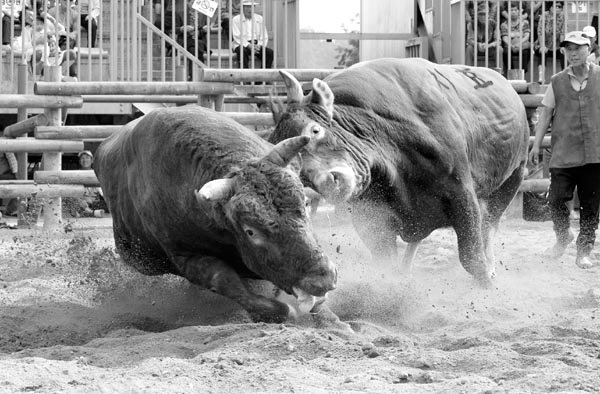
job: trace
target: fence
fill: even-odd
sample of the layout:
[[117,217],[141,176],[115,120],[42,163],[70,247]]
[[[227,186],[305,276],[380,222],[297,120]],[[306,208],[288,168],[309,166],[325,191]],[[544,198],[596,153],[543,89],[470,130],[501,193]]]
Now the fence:
[[[279,70],[204,69],[201,76],[204,81],[191,83],[177,82],[168,83],[134,82],[115,83],[111,82],[56,82],[60,77],[60,69],[53,66],[49,82],[37,82],[34,87],[34,95],[0,95],[0,107],[44,107],[44,113],[18,122],[5,128],[4,139],[0,139],[0,152],[38,152],[43,154],[43,169],[36,172],[32,181],[24,179],[13,181],[0,181],[0,198],[29,197],[33,195],[47,200],[44,205],[44,229],[56,229],[62,220],[60,197],[83,197],[84,186],[99,185],[93,171],[61,171],[61,154],[65,152],[78,152],[84,149],[83,142],[87,140],[101,140],[120,130],[121,126],[61,126],[63,108],[78,108],[85,102],[108,99],[121,102],[144,99],[149,102],[195,103],[223,110],[226,103],[246,105],[251,98],[253,103],[266,101],[268,95],[285,94],[286,90],[281,84],[263,85],[258,81],[274,83],[280,80]],[[510,82],[519,94],[530,114],[541,104],[540,84],[520,80]],[[237,112],[223,112],[228,116],[247,126],[273,126],[272,113]],[[321,69],[309,70],[292,69],[287,70],[303,83],[306,90],[310,90],[310,81],[314,78],[323,78],[337,70]],[[530,179],[523,182],[520,191],[544,192],[548,186],[548,179]],[[31,132],[35,138],[19,138]],[[549,146],[549,138],[545,138],[543,146]]]

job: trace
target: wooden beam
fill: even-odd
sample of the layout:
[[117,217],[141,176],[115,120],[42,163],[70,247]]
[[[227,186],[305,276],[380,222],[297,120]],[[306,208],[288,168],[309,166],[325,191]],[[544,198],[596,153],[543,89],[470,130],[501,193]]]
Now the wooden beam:
[[38,153],[61,152],[79,152],[85,149],[83,141],[54,140],[50,141],[31,139],[0,139],[0,152],[11,152],[15,153],[20,152]]
[[261,126],[270,126],[274,125],[273,116],[271,112],[263,113],[253,113],[231,112],[223,112],[221,113],[244,125]]
[[82,185],[69,185],[63,184],[59,185],[49,184],[34,184],[10,183],[0,182],[0,198],[6,199],[31,196],[41,198],[74,197],[84,197],[85,187]]
[[69,108],[81,108],[83,105],[83,98],[71,94],[72,97],[57,96],[53,95],[44,96],[20,94],[0,94],[0,108],[60,108],[64,107]]
[[[249,82],[264,81],[277,82],[275,81],[284,82],[283,81],[278,69],[227,69],[203,68],[200,72],[200,79],[205,82],[229,82],[234,83]],[[286,69],[286,71],[293,75],[298,81],[311,81],[315,78],[322,79],[335,72],[340,71],[335,69]]]
[[538,178],[536,179],[528,179],[523,181],[519,188],[519,192],[534,192],[541,193],[547,191],[549,186],[550,181],[549,178]]
[[38,115],[31,117],[11,125],[5,127],[4,132],[4,136],[8,138],[15,138],[20,137],[34,131],[36,126],[44,126],[48,124],[47,117],[43,114],[38,114]]
[[106,138],[122,129],[123,126],[119,125],[98,125],[94,126],[39,126],[35,128],[35,138],[45,140],[54,140],[58,139],[71,140],[79,140],[102,139]]
[[34,84],[34,91],[36,95],[57,95],[61,96],[84,95],[196,95],[200,95],[233,94],[233,85],[229,83],[184,82],[57,82],[47,82],[39,81]]
[[34,173],[34,181],[39,184],[73,184],[89,186],[100,186],[99,182],[93,170],[69,170],[47,171],[39,170]]

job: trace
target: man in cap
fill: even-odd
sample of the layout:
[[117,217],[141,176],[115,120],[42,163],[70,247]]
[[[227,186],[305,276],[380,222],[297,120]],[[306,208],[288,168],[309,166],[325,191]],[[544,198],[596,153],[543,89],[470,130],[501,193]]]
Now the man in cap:
[[262,16],[257,13],[258,3],[251,0],[242,0],[242,13],[233,17],[231,24],[232,38],[234,42],[234,46],[233,51],[237,54],[241,64],[245,68],[251,67],[250,60],[252,58],[263,59],[263,66],[271,69],[273,61],[273,49],[267,48],[268,36],[265,24]]
[[566,203],[572,198],[576,187],[580,204],[580,231],[576,241],[577,253],[575,263],[582,268],[590,268],[598,263],[591,260],[590,255],[595,243],[595,232],[598,227],[600,200],[600,106],[600,67],[587,61],[590,50],[590,39],[581,31],[574,31],[566,34],[565,38],[560,45],[570,64],[566,69],[554,75],[542,101],[541,111],[535,135],[535,140],[529,154],[530,160],[535,164],[538,159],[543,138],[552,121],[551,145],[552,153],[549,165],[550,170],[549,206],[557,241],[550,252],[553,258],[561,257],[574,236],[570,229],[569,210]]

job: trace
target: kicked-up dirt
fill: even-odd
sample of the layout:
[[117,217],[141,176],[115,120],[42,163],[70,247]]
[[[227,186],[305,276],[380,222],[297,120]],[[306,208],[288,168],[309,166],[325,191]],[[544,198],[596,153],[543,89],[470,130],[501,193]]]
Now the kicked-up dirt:
[[420,247],[412,273],[403,273],[397,262],[373,261],[346,219],[335,216],[332,212],[320,211],[315,218],[315,229],[327,252],[339,267],[338,289],[330,293],[328,305],[350,328],[317,328],[308,320],[278,324],[252,323],[245,312],[232,301],[198,288],[175,276],[146,277],[122,265],[115,251],[109,219],[83,219],[65,224],[65,232],[49,233],[43,231],[0,228],[0,392],[65,393],[431,393],[503,393],[600,392],[600,266],[585,271],[575,266],[575,245],[571,245],[563,259],[551,260],[542,254],[554,241],[551,223],[504,219],[494,240],[498,272],[494,289],[480,289],[459,264],[453,230],[436,230]]

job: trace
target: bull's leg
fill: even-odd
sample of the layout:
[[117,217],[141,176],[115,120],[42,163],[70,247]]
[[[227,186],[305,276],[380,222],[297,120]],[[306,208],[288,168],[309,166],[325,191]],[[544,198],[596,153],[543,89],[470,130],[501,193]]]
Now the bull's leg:
[[489,196],[485,205],[485,211],[483,212],[482,233],[485,250],[489,261],[493,269],[495,265],[491,233],[497,229],[500,219],[518,191],[520,185],[523,179],[525,162],[520,167],[515,170],[504,183]]
[[408,242],[402,258],[401,265],[402,269],[406,272],[410,272],[412,268],[412,263],[416,254],[419,245],[420,245],[421,241],[416,241],[414,242]]
[[365,245],[369,249],[374,260],[378,260],[382,259],[387,260],[397,260],[397,245],[396,241],[397,235],[396,227],[392,213],[388,207],[375,203],[360,202],[352,203],[351,212],[353,225],[357,233]]
[[491,286],[492,267],[489,266],[485,257],[481,227],[482,220],[479,205],[474,191],[470,188],[463,188],[457,191],[449,202],[449,208],[448,216],[457,235],[459,258],[461,263],[467,272],[474,276],[477,281],[485,287]]
[[279,323],[283,322],[288,319],[290,312],[288,305],[273,299],[268,298],[251,292],[242,281],[238,274],[226,263],[214,257],[188,257],[178,256],[174,258],[181,275],[193,283],[207,289],[229,298],[235,301],[246,310],[254,321],[274,322]]

